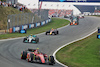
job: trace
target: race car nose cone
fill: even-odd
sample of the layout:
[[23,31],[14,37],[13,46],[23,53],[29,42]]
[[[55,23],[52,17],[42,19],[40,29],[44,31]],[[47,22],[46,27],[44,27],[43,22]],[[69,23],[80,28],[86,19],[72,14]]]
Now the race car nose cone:
[[51,32],[50,35],[52,34]]

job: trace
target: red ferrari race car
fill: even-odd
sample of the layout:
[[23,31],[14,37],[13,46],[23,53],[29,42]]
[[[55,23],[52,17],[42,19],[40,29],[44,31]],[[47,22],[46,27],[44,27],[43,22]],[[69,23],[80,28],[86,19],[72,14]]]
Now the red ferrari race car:
[[36,62],[43,63],[47,63],[51,65],[55,64],[55,61],[53,56],[48,56],[48,55],[41,52],[37,49],[27,49],[29,50],[22,51],[21,54],[21,59],[27,60],[29,62]]

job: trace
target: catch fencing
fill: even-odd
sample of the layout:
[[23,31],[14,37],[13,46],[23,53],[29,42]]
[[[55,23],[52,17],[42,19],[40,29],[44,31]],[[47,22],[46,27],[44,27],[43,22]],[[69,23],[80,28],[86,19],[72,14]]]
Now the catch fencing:
[[7,20],[7,31],[8,29],[10,33],[15,32],[17,32],[22,29],[25,29],[37,27],[45,24],[51,21],[50,17],[49,19],[48,16],[48,10],[37,10],[33,13],[26,13],[18,14],[8,15]]

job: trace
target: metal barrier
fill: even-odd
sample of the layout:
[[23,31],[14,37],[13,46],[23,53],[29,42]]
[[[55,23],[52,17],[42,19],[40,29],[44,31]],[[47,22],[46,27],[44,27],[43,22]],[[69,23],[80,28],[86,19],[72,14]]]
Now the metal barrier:
[[9,33],[16,32],[17,32],[22,29],[25,29],[37,27],[44,25],[49,22],[50,22],[51,19],[48,18],[48,10],[37,10],[36,12],[32,13],[26,13],[18,14],[8,15],[7,20],[7,30],[9,30]]
[[9,33],[15,32],[19,32],[21,30],[25,30],[38,27],[42,26],[50,22],[51,20],[49,17],[48,19],[40,22],[28,24],[23,25],[19,26],[15,26],[9,29]]

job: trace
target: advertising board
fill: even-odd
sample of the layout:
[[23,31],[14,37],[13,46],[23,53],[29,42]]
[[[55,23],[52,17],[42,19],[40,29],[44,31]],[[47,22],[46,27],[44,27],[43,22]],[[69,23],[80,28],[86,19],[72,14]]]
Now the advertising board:
[[100,2],[100,0],[39,0],[39,1],[52,2]]

